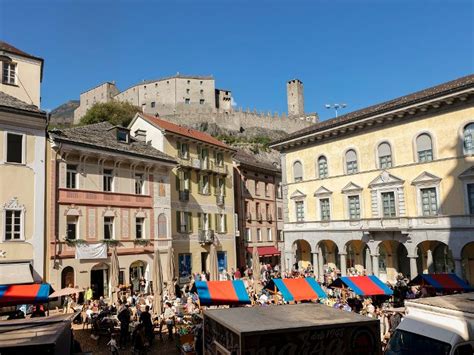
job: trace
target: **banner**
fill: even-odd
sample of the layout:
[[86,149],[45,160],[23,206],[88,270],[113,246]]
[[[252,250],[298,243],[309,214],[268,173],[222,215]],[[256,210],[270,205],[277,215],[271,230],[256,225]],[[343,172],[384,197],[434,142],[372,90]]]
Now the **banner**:
[[104,243],[96,243],[94,244],[81,244],[75,246],[75,259],[107,259],[107,245]]

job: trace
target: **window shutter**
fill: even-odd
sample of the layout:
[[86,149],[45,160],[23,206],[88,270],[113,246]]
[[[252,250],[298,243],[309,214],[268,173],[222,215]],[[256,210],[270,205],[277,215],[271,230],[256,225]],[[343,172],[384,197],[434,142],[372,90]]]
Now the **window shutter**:
[[177,144],[178,156],[181,156],[181,142],[177,141]]
[[220,178],[222,179],[222,195],[225,196],[226,196],[226,178],[224,177]]
[[180,191],[180,171],[178,171],[180,170],[176,171],[176,176],[175,174],[176,180],[176,190],[179,191]]
[[198,180],[199,186],[199,193],[202,194],[203,192],[203,176],[204,175],[200,174],[198,176],[199,182]]
[[211,183],[214,195],[217,195],[217,190],[218,192],[217,187],[218,189],[217,180],[217,176],[215,175],[211,175]]
[[176,211],[176,220],[177,232],[181,232],[181,226],[180,215],[180,211]]
[[227,232],[227,214],[224,214],[224,232],[228,233]]
[[217,166],[217,151],[214,150],[213,153],[213,157],[214,161],[216,164]]
[[197,154],[200,159],[201,157],[201,146],[198,145],[197,148]]
[[192,215],[192,212],[187,212],[188,224],[187,222],[188,230],[186,231],[190,232],[194,231],[193,230]]
[[214,215],[215,219],[214,217],[215,221],[215,227],[217,228],[215,228],[217,232],[220,232],[219,223],[219,214],[216,214]]
[[198,220],[198,229],[201,230],[202,230],[202,218],[201,213],[199,213],[197,214]]

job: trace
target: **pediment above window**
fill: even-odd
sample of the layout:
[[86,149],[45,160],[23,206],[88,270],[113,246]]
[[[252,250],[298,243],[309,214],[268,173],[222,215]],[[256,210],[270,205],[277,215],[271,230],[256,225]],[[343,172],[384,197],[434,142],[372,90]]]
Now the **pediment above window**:
[[323,186],[319,187],[314,194],[314,196],[325,196],[333,194],[331,193],[333,192]]
[[4,210],[5,209],[14,210],[25,210],[24,205],[21,205],[19,202],[17,197],[14,197],[11,199],[3,205]]
[[105,217],[117,217],[117,214],[115,210],[109,207],[108,207],[103,211],[102,216]]
[[351,193],[360,192],[364,189],[362,187],[352,182],[350,182],[340,191],[343,193]]
[[405,181],[391,174],[387,171],[383,171],[380,175],[375,178],[369,185],[370,188],[374,188],[388,186],[398,186],[403,185],[404,182]]
[[458,176],[461,179],[470,179],[474,178],[474,166],[469,168],[463,172]]
[[65,214],[67,216],[75,216],[77,217],[82,216],[82,213],[80,209],[73,205],[66,207]]
[[294,191],[290,196],[290,199],[304,199],[306,196],[307,195],[303,193],[299,190]]
[[425,172],[422,173],[412,181],[412,185],[431,184],[435,183],[436,184],[440,182],[441,180],[442,179],[430,173],[425,171]]
[[135,217],[138,218],[145,218],[147,217],[146,212],[141,209],[137,211],[136,210]]

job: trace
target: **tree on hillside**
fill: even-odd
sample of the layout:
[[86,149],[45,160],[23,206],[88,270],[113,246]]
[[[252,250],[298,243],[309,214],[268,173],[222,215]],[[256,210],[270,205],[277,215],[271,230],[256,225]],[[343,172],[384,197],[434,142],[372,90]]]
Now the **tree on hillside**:
[[105,103],[97,103],[92,106],[80,120],[80,124],[83,125],[103,122],[107,121],[114,125],[118,125],[126,127],[131,121],[137,112],[141,111],[139,108],[127,102],[112,101]]

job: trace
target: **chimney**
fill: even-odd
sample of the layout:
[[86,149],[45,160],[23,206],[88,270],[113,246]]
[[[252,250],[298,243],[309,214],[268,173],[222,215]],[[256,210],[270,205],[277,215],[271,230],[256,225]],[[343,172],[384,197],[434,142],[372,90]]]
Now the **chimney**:
[[145,142],[146,142],[146,132],[145,130],[137,129],[135,132],[134,138],[138,141]]

